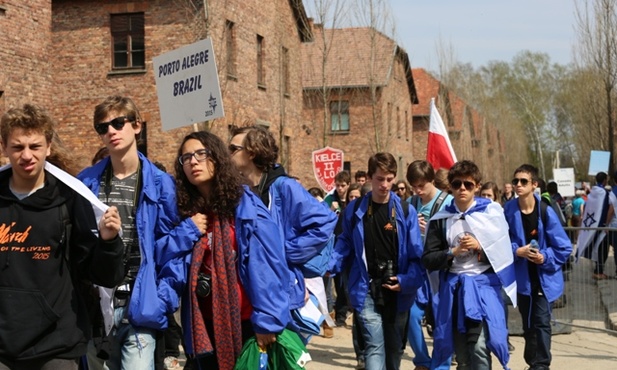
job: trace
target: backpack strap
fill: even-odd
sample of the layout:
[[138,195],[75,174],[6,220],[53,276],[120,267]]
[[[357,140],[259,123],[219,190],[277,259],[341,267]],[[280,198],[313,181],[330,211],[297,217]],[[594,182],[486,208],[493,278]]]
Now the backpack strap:
[[57,253],[58,254],[62,254],[61,264],[61,268],[60,272],[62,275],[62,265],[65,261],[70,270],[69,258],[70,242],[71,233],[72,229],[72,225],[66,202],[59,207],[61,216],[62,224],[62,235]]
[[431,217],[438,211],[448,195],[449,194],[445,191],[441,191],[441,192],[435,201],[431,209],[430,213],[430,217]]

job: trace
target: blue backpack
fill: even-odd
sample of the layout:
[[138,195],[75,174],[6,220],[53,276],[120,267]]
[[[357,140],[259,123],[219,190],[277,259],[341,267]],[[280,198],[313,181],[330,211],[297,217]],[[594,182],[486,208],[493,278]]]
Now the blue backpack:
[[[329,261],[334,249],[335,237],[333,233],[319,253],[310,259],[302,266],[300,268],[305,278],[323,277],[328,271]],[[282,201],[279,195],[279,187],[286,176],[280,176],[272,184],[270,188],[273,190],[272,197],[274,202],[281,203]]]

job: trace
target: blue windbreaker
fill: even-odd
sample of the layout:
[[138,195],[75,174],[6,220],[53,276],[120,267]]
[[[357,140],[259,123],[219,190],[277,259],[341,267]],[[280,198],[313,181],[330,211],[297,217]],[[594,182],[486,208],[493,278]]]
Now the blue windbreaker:
[[[289,284],[289,275],[286,265],[284,250],[278,231],[279,227],[274,223],[270,214],[258,197],[252,193],[250,188],[246,187],[235,214],[235,229],[238,252],[238,271],[241,283],[250,300],[253,310],[251,321],[255,332],[260,334],[273,333],[281,333],[290,321],[289,296],[286,288]],[[182,301],[182,324],[187,354],[194,354],[192,330],[192,316],[189,290],[185,289]],[[190,261],[187,260],[186,270],[190,272]]]
[[[536,266],[544,294],[549,302],[555,301],[563,293],[564,285],[562,266],[568,259],[572,251],[572,246],[570,240],[565,232],[557,215],[549,205],[546,209],[546,216],[547,225],[544,225],[541,215],[540,198],[535,194],[538,219],[538,237],[539,251],[544,255],[544,263]],[[517,200],[511,200],[505,204],[504,209],[505,216],[509,226],[509,233],[512,244],[517,284],[519,294],[531,296],[531,285],[529,276],[527,259],[516,256],[516,249],[527,244],[525,236],[520,208]]]
[[290,309],[304,307],[305,289],[304,277],[300,267],[325,248],[327,242],[333,234],[337,221],[337,215],[324,206],[307,191],[294,179],[281,175],[269,188],[271,200],[269,209],[273,219],[279,227],[280,236],[284,240],[287,263],[291,273],[290,286]]
[[[184,264],[194,243],[202,235],[190,218],[180,222],[177,209],[175,186],[173,178],[153,165],[146,157],[139,153],[142,175],[142,188],[137,207],[136,218],[136,226],[141,254],[141,263],[131,296],[128,317],[131,324],[137,327],[145,327],[160,330],[168,327],[167,315],[176,311],[179,306],[179,297],[186,283],[186,273]],[[110,159],[108,157],[91,167],[85,169],[77,177],[98,196],[101,182]]]
[[[355,310],[362,311],[369,288],[369,277],[364,245],[364,225],[362,220],[367,211],[372,191],[363,197],[352,201],[345,209],[343,215],[343,232],[338,237],[331,260],[329,270],[333,273],[338,273],[344,270],[347,266],[351,265],[348,283],[348,289],[351,303]],[[421,258],[423,249],[417,214],[413,206],[409,206],[409,214],[405,218],[399,197],[391,191],[388,205],[388,215],[395,206],[397,229],[405,231],[398,234],[398,272],[397,276],[401,289],[397,298],[397,311],[402,312],[410,309],[418,289],[424,281],[423,277],[424,269],[421,264]],[[361,202],[356,212],[355,202]]]

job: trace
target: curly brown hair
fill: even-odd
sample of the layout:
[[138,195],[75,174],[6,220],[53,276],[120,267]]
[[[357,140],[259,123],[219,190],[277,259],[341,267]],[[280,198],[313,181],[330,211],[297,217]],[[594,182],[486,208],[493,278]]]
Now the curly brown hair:
[[11,109],[4,114],[0,121],[0,134],[3,145],[6,145],[9,137],[15,129],[21,129],[27,133],[39,133],[45,136],[46,142],[51,144],[50,154],[45,160],[74,176],[79,172],[80,167],[74,159],[74,157],[65,146],[55,130],[56,122],[48,113],[45,109],[37,105],[31,104],[25,104],[20,108],[15,108]]
[[189,133],[183,140],[178,150],[178,159],[182,154],[182,148],[187,141],[193,139],[201,142],[208,151],[208,159],[212,161],[215,169],[213,174],[211,192],[205,199],[194,184],[190,183],[184,172],[183,166],[177,159],[174,163],[178,209],[182,217],[189,217],[197,213],[209,211],[217,214],[221,217],[233,217],[244,191],[242,186],[245,181],[232,162],[227,148],[222,140],[214,134],[204,131]]
[[254,155],[253,162],[258,169],[264,172],[274,167],[278,157],[279,149],[272,133],[266,128],[262,126],[254,125],[253,126],[235,127],[231,130],[231,137],[241,134],[246,133],[243,143],[244,150],[248,153]]

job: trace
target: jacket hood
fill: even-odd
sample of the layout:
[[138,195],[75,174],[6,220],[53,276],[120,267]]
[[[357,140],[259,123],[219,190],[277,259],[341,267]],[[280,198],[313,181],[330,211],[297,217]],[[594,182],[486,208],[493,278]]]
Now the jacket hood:
[[269,191],[270,187],[278,177],[287,176],[285,169],[280,165],[276,165],[266,173],[266,177],[262,186],[261,182],[257,189],[258,195],[264,204],[269,208],[270,198]]
[[12,171],[8,170],[0,172],[0,199],[12,202],[19,202],[26,206],[42,210],[54,208],[66,202],[66,197],[60,192],[60,187],[66,186],[60,182],[52,175],[49,172],[45,171],[45,183],[43,188],[39,189],[31,195],[22,200],[18,200],[9,188],[9,180],[12,175]]

